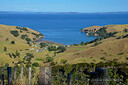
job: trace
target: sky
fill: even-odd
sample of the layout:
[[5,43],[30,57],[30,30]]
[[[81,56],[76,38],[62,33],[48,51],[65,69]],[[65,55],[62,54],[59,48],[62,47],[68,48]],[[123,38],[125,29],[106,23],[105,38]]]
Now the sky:
[[85,13],[100,12],[113,12],[124,11],[128,11],[128,0],[0,0],[0,11],[23,11],[40,12],[81,12]]

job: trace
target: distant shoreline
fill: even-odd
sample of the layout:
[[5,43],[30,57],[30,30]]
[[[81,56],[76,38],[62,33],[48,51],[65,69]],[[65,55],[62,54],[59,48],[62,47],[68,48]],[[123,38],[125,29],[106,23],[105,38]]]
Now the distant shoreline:
[[128,11],[124,11],[114,12],[94,12],[90,13],[78,12],[38,12],[24,11],[0,11],[0,14],[128,14]]

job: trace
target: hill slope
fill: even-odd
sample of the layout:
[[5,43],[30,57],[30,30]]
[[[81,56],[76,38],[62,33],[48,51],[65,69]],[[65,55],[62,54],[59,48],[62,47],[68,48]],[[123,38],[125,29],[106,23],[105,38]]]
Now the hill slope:
[[[43,60],[45,60],[47,54],[49,53],[49,55],[50,55],[54,54],[51,52],[50,54],[47,50],[43,50],[43,52],[37,52],[41,50],[42,50],[39,45],[40,44],[34,41],[37,40],[43,37],[44,37],[42,33],[41,35],[41,33],[26,27],[22,27],[12,26],[4,25],[0,24],[0,59],[1,63],[0,66],[6,64],[4,63],[9,63],[10,66],[12,66],[14,61],[15,62],[16,62],[23,59],[26,54],[27,53],[31,53],[35,56],[34,59],[31,60],[34,62],[42,63]],[[9,57],[9,54],[13,54],[14,53],[15,55],[16,51],[20,53],[20,58],[15,59],[12,57],[13,58]],[[15,33],[11,33],[12,30]],[[14,41],[14,43],[11,42]],[[29,43],[27,42],[30,41]],[[18,31],[18,35],[17,33]]]
[[[97,63],[101,61],[103,62],[107,62],[106,61],[115,59],[116,60],[119,62],[128,62],[127,57],[128,59],[128,36],[127,38],[128,33],[127,28],[128,30],[128,24],[124,25],[115,25],[99,26],[94,26],[86,28],[81,31],[86,32],[88,32],[88,30],[92,30],[97,29],[94,31],[97,31],[102,28],[105,27],[106,27],[107,33],[111,33],[116,32],[118,33],[114,34],[114,36],[110,36],[106,38],[99,39],[96,41],[92,42],[88,44],[86,43],[83,45],[79,44],[78,46],[74,46],[74,45],[67,48],[67,50],[65,52],[58,55],[57,56],[55,60],[56,62],[57,60],[60,64],[62,59],[63,61],[63,59],[69,61],[66,63],[73,63],[71,64],[82,63],[90,63],[92,62]],[[99,38],[101,37],[100,35]],[[104,37],[103,35],[102,37]]]

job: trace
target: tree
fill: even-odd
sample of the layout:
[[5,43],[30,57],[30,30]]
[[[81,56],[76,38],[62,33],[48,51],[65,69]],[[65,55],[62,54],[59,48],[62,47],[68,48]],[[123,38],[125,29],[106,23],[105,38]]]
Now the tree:
[[25,35],[21,35],[21,39],[24,39],[29,36],[26,34]]
[[40,49],[41,48],[48,46],[47,45],[46,43],[40,43],[40,47],[41,45]]
[[29,42],[32,40],[29,38],[25,38],[26,41]]
[[17,30],[13,30],[9,32],[16,37],[20,36],[19,35],[19,34]]
[[56,51],[57,50],[56,46],[49,46],[48,49],[50,51]]
[[11,41],[11,44],[15,44],[15,41]]

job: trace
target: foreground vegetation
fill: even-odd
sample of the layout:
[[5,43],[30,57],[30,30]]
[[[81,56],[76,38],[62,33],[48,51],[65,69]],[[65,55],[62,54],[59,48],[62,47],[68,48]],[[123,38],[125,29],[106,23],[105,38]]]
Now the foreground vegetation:
[[[54,85],[65,85],[69,82],[67,81],[71,81],[71,84],[76,85],[87,85],[91,83],[90,81],[92,78],[95,79],[101,79],[99,78],[103,76],[101,75],[104,75],[101,71],[100,74],[98,74],[99,77],[93,75],[93,76],[90,75],[96,71],[94,70],[98,68],[107,69],[107,85],[127,85],[128,83],[128,64],[126,63],[119,63],[115,60],[111,60],[113,61],[108,61],[104,63],[105,62],[100,62],[96,64],[94,63],[84,63],[72,64],[74,65],[67,64],[63,66],[55,66],[51,69],[53,69],[52,72],[53,76],[52,74],[52,78],[53,80],[52,81]],[[105,77],[102,79],[105,79],[106,75]]]

